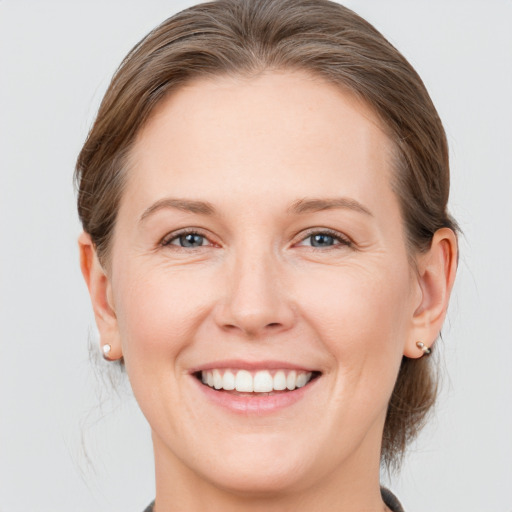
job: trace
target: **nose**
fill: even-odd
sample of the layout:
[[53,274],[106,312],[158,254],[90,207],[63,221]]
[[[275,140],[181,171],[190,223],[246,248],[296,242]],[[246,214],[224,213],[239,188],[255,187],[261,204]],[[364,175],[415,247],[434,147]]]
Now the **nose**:
[[294,307],[289,296],[290,289],[286,284],[283,271],[276,258],[269,253],[251,254],[244,253],[235,257],[234,262],[230,267],[224,294],[216,307],[215,320],[218,326],[225,331],[233,332],[244,335],[249,338],[263,337],[288,330],[293,326],[295,319]]

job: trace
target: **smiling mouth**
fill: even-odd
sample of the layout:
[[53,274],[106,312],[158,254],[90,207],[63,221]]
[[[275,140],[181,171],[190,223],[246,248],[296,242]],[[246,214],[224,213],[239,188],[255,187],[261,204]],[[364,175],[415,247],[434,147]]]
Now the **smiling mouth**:
[[316,371],[304,371],[280,369],[276,370],[265,370],[251,371],[240,369],[211,369],[199,371],[193,375],[206,386],[220,392],[228,392],[232,394],[240,394],[256,396],[269,395],[290,392],[308,385],[312,381],[320,376],[321,373]]

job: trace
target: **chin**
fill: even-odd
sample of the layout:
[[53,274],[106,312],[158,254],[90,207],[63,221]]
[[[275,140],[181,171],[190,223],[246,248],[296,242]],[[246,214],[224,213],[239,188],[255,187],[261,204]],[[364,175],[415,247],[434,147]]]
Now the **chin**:
[[[226,437],[222,439],[206,441],[206,446],[194,445],[196,464],[192,463],[191,468],[196,475],[200,475],[203,481],[208,482],[215,487],[236,495],[266,498],[289,493],[304,487],[308,480],[314,480],[314,476],[322,468],[314,468],[315,462],[314,454],[303,448],[307,445],[304,439],[296,440],[292,433],[276,432],[269,435],[257,433]],[[189,465],[193,458],[188,458]],[[311,443],[308,448],[314,448]],[[273,427],[268,425],[268,430]]]
[[215,467],[215,472],[205,475],[217,488],[221,488],[235,495],[266,498],[274,497],[292,492],[296,489],[303,487],[304,474],[301,465],[288,460],[283,464],[275,460],[264,461],[256,457],[256,460],[242,461],[236,465],[222,463]]

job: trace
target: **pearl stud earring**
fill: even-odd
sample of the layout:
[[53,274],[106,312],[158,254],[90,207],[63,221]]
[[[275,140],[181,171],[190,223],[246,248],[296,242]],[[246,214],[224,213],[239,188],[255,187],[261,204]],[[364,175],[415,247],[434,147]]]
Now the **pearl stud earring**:
[[416,346],[421,350],[423,351],[424,355],[428,355],[431,353],[431,349],[424,344],[423,342],[419,341],[417,343],[416,341]]

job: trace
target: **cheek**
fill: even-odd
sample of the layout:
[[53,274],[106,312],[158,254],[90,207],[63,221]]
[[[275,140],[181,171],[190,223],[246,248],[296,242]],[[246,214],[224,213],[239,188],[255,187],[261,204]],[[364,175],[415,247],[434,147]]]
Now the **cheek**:
[[391,375],[395,375],[395,369],[399,363],[408,334],[411,313],[410,286],[410,278],[406,266],[392,265],[383,270],[370,265],[356,266],[336,269],[303,278],[301,287],[302,309],[310,324],[316,327],[317,334],[331,354],[342,373],[358,373],[364,366],[378,368],[380,373],[390,367]]
[[[330,280],[312,279],[306,288],[311,291],[304,296],[303,309],[321,347],[329,352],[332,363],[329,370],[332,377],[329,381],[335,406],[331,406],[324,414],[326,423],[332,426],[332,432],[344,432],[347,438],[360,439],[363,433],[375,427],[376,438],[380,438],[389,400],[395,384],[402,358],[404,344],[408,335],[408,313],[410,309],[410,281],[406,272],[382,271],[371,272],[366,269],[353,267],[330,273]],[[341,443],[335,451],[329,443],[325,448],[327,458],[342,453],[347,447]],[[322,281],[329,284],[321,288],[317,284]]]
[[117,283],[116,294],[119,299],[119,308],[118,321],[123,349],[123,353],[128,365],[132,359],[137,361],[137,366],[150,365],[161,362],[163,358],[170,360],[180,352],[207,313],[209,299],[208,288],[204,286],[199,273],[184,276],[172,269],[161,269],[157,267],[144,270],[129,269],[126,275],[132,275],[130,279],[122,279]]
[[[176,390],[184,371],[181,357],[192,343],[199,327],[208,313],[208,303],[212,301],[207,290],[202,284],[205,278],[198,273],[192,273],[186,277],[172,269],[153,266],[145,268],[143,264],[140,268],[126,268],[114,289],[118,302],[118,323],[125,365],[132,389],[142,411],[154,429],[164,432],[172,425],[173,432],[180,432],[183,427],[171,411],[188,409],[187,401]],[[182,433],[177,436],[186,438],[186,433]],[[169,407],[162,407],[165,402]],[[193,410],[188,413],[194,415]]]

